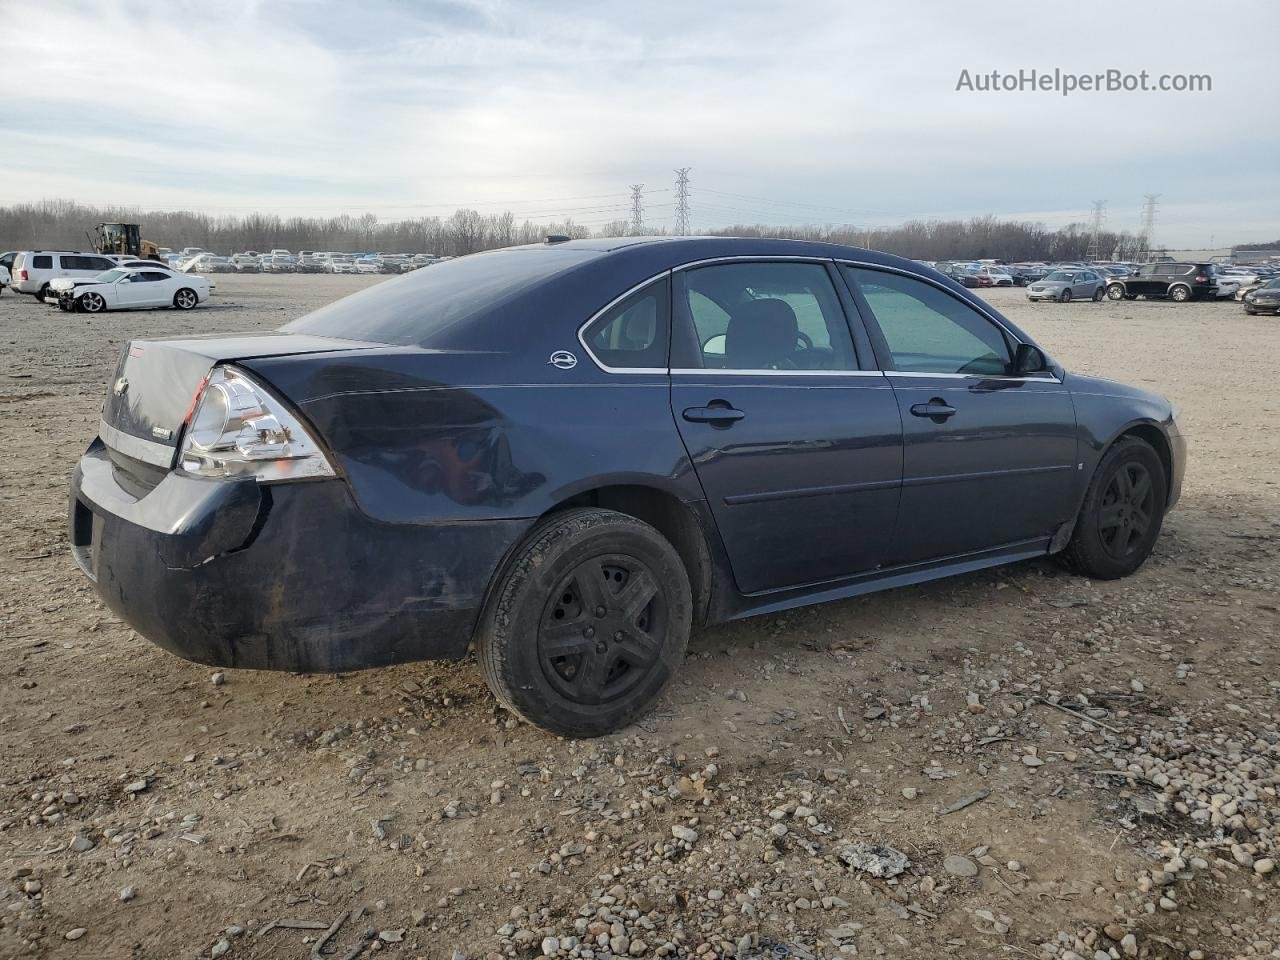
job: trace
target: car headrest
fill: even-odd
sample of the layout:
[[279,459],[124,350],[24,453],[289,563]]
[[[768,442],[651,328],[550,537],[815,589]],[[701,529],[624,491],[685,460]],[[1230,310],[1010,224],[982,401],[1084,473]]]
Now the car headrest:
[[762,298],[750,301],[734,311],[727,326],[725,338],[725,366],[730,369],[777,369],[792,362],[796,351],[799,331],[795,312],[785,301],[774,298]]

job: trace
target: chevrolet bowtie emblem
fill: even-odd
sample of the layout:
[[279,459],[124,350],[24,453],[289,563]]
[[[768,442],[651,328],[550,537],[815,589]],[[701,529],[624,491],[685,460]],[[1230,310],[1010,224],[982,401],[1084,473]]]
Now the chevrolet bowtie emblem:
[[114,382],[113,393],[117,396],[121,396],[127,392],[129,386],[128,379],[121,377]]

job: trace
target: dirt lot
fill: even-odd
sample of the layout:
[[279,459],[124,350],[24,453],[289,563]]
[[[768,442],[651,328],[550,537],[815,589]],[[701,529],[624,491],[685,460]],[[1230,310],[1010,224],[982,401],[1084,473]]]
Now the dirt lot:
[[[0,596],[0,957],[307,957],[330,924],[350,912],[322,954],[420,957],[595,956],[1175,957],[1280,956],[1280,897],[1275,890],[1280,737],[1278,398],[1280,323],[1244,316],[1238,304],[1088,303],[1029,305],[1020,291],[996,291],[990,298],[1074,370],[1134,381],[1175,398],[1192,441],[1186,488],[1150,563],[1129,581],[1091,584],[1044,561],[712,629],[694,637],[686,665],[655,716],[611,739],[570,743],[514,721],[488,695],[474,663],[417,665],[335,677],[228,672],[224,679],[154,648],[110,616],[72,564],[64,538],[66,478],[94,431],[105,384],[123,341],[140,335],[266,329],[373,281],[365,277],[220,277],[212,304],[196,311],[70,316],[9,293],[0,298],[0,419],[3,581]],[[894,847],[911,863],[887,880],[848,864],[884,865],[864,844]]]

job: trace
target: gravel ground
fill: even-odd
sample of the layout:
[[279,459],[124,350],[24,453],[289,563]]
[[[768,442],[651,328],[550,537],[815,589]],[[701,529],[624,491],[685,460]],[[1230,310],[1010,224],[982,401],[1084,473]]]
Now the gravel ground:
[[110,616],[72,565],[64,537],[66,477],[93,432],[108,375],[128,337],[269,328],[377,279],[373,277],[219,277],[215,299],[197,311],[68,315],[9,293],[0,298],[0,328],[7,343],[0,366],[0,493],[6,532],[0,552],[0,957],[291,957],[387,954],[408,957],[1000,957],[1067,958],[1280,956],[1280,899],[1275,890],[1280,749],[1277,434],[1277,322],[1244,316],[1237,304],[1091,303],[1029,305],[1019,290],[989,295],[1070,368],[1144,384],[1176,399],[1192,441],[1185,493],[1147,567],[1125,582],[1089,583],[1047,560],[715,628],[695,636],[684,669],[655,714],[613,738],[570,743],[513,720],[487,694],[474,663],[420,664],[350,675],[217,674],[157,650]]

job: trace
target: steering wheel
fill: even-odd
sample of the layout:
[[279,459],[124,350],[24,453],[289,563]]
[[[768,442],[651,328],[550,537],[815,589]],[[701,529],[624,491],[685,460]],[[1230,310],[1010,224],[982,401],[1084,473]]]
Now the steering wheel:
[[797,331],[797,342],[803,349],[808,350],[814,349],[814,345],[812,339],[805,333],[801,331]]

